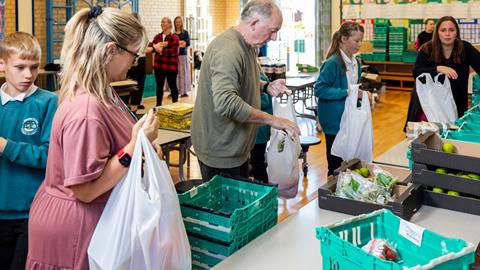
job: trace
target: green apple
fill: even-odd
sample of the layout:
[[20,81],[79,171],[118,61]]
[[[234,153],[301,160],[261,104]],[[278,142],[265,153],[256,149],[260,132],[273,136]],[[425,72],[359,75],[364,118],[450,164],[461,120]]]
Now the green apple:
[[442,188],[438,187],[434,187],[432,190],[433,192],[440,193],[444,193],[444,190]]
[[471,179],[469,176],[470,175],[464,174],[459,177]]
[[363,167],[362,166],[359,170],[361,175],[364,177],[368,177],[370,174],[369,170],[367,168]]
[[360,175],[362,175],[361,171],[362,170],[358,169],[353,170]]
[[455,174],[460,177],[464,175],[464,174],[465,173],[460,171]]
[[455,151],[455,146],[453,144],[449,143],[446,143],[442,145],[442,151],[446,153],[454,153]]
[[480,180],[480,175],[472,173],[469,173],[468,175],[471,179]]
[[451,191],[451,190],[447,192],[448,195],[455,196],[460,196],[459,192],[455,191]]
[[444,168],[436,168],[435,172],[438,173],[442,174],[446,174],[447,172],[448,171]]
[[457,176],[453,173],[448,173],[448,175]]

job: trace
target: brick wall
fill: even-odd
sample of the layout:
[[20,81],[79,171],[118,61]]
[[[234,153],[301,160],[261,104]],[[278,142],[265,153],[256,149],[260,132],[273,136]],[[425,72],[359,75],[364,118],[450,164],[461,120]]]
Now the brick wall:
[[15,32],[16,28],[15,6],[15,0],[5,0],[5,30],[6,34],[8,34],[14,32]]
[[238,21],[240,14],[240,4],[239,0],[211,0],[210,5],[210,13],[212,17],[212,31],[214,36],[218,35],[230,27],[236,25]]
[[41,46],[42,50],[41,66],[44,66],[46,62],[46,1],[44,0],[38,0],[34,1],[34,34],[35,36],[38,40]]
[[226,1],[224,0],[211,0],[210,3],[210,14],[212,18],[212,32],[213,36],[217,36],[221,33],[226,29],[225,25],[226,11]]
[[152,40],[155,35],[161,32],[161,21],[163,17],[170,17],[173,23],[174,18],[177,16],[183,16],[183,0],[172,0],[164,1],[160,2],[156,0],[143,0],[139,2],[139,13],[141,17],[143,25],[144,25],[147,31],[147,35],[150,41]]
[[226,0],[226,10],[225,15],[226,13],[225,20],[225,29],[229,28],[229,27],[237,25],[240,17],[240,1],[238,0]]

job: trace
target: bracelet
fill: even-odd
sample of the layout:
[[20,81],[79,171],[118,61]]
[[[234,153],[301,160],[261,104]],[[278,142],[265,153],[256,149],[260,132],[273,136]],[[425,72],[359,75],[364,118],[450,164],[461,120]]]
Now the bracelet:
[[270,82],[266,82],[263,87],[262,92],[266,93],[267,91],[268,85],[269,87]]

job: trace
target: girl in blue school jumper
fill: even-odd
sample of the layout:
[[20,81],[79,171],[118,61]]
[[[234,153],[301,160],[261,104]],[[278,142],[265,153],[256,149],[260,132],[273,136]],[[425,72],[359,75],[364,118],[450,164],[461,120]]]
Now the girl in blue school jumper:
[[327,54],[327,59],[321,67],[319,76],[314,86],[315,95],[318,99],[318,113],[319,121],[325,134],[326,144],[326,151],[328,166],[328,175],[332,175],[334,170],[341,165],[342,159],[338,157],[331,155],[331,147],[338,131],[345,104],[345,100],[349,93],[349,85],[358,84],[361,79],[361,64],[354,56],[360,48],[363,39],[364,29],[360,24],[353,22],[347,22],[342,24],[339,30],[334,33],[332,40],[332,44]]

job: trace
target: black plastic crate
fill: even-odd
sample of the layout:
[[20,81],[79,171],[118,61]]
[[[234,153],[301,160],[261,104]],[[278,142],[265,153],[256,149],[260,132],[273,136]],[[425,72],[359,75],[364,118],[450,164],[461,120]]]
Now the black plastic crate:
[[[416,163],[440,167],[473,173],[480,174],[480,144],[477,144],[460,141],[445,139],[440,138],[436,133],[430,132],[420,136],[411,143],[411,160]],[[453,144],[458,152],[455,153],[446,153],[442,151],[442,145],[447,142]]]
[[414,184],[403,185],[397,184],[393,187],[394,200],[383,205],[338,197],[335,194],[337,179],[336,175],[335,177],[330,177],[327,183],[321,186],[318,190],[318,206],[323,209],[354,215],[358,215],[385,208],[390,210],[398,216],[409,221],[412,216],[421,206],[422,201],[421,192],[421,186]]
[[436,173],[433,167],[428,167],[427,165],[423,164],[414,163],[413,167],[412,176],[412,182],[417,184],[421,184],[430,187],[437,187],[442,188],[446,190],[451,190],[473,195],[480,196],[480,180],[471,179],[458,176],[440,173]]
[[422,197],[423,195],[423,204],[436,207],[457,211],[476,215],[480,215],[480,200],[470,197],[459,196],[455,196],[449,195],[445,193],[437,193],[430,190],[426,188],[423,188]]

